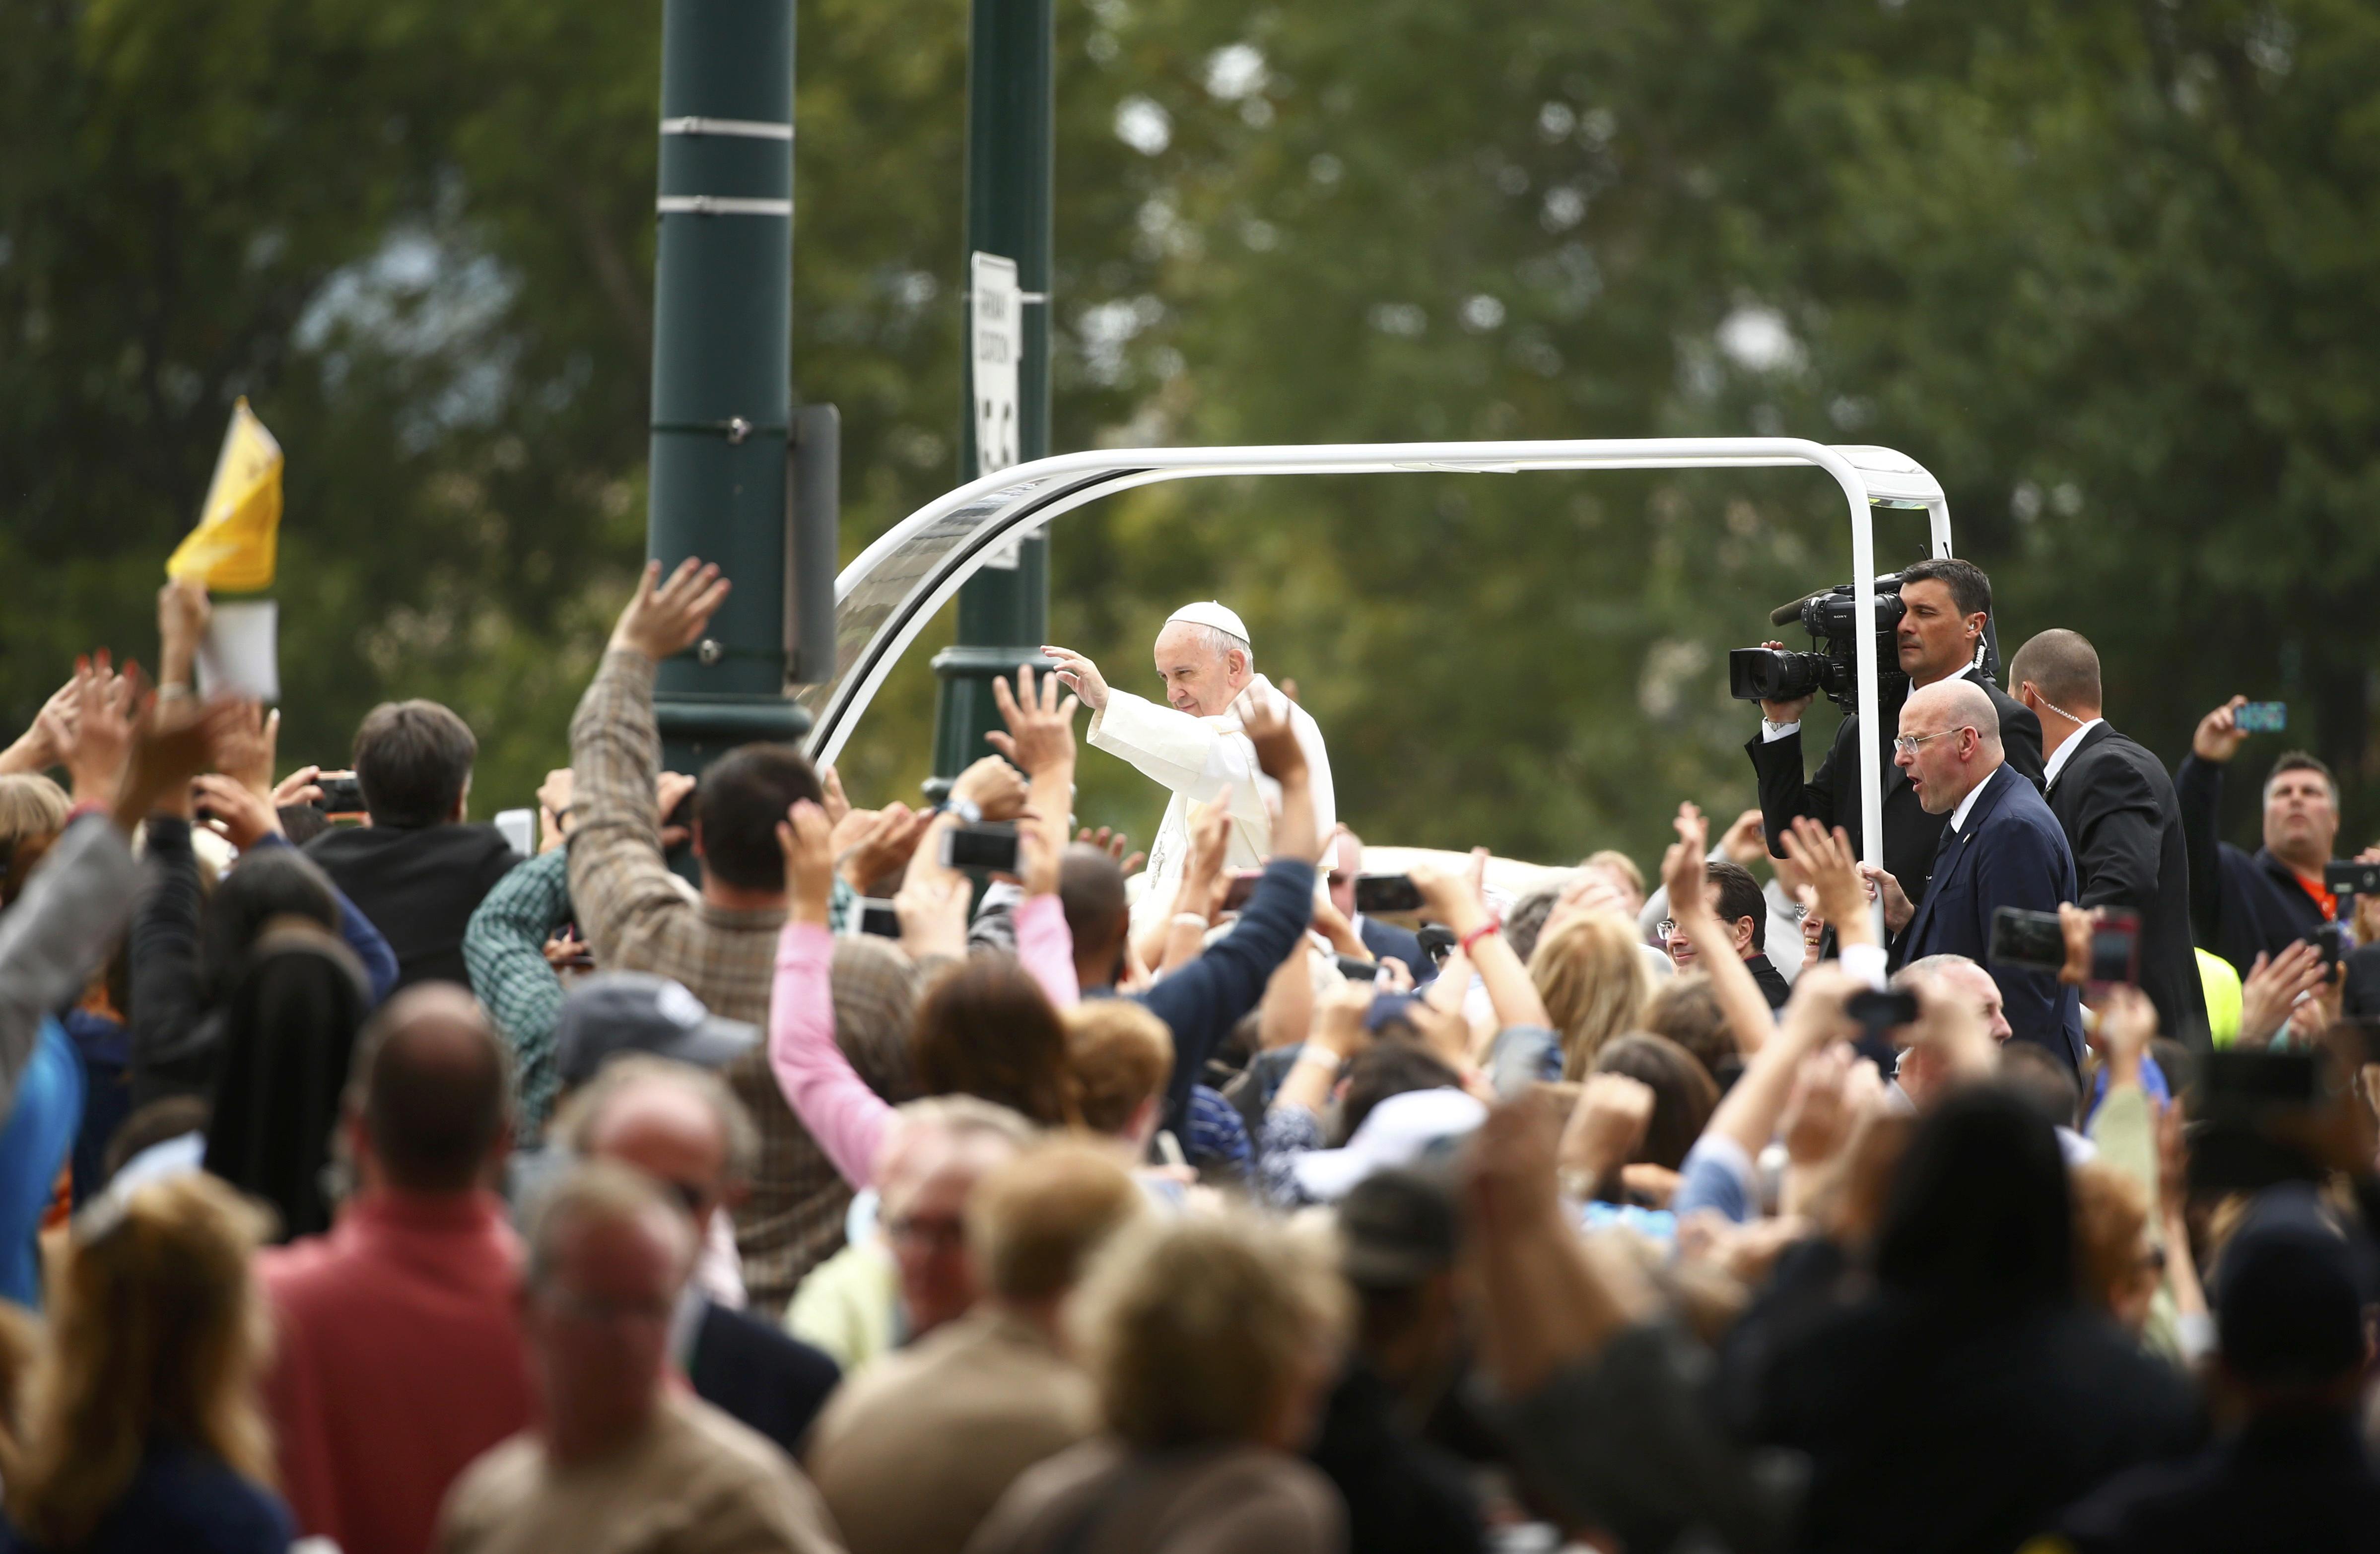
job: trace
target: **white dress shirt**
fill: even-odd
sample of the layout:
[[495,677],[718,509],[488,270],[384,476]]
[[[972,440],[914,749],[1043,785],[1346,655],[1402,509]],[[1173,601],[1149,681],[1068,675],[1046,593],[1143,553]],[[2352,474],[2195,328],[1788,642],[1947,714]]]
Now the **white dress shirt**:
[[2094,718],[2080,724],[2076,731],[2049,756],[2045,763],[2044,784],[2045,790],[2055,783],[2063,766],[2078,747],[2083,737],[2089,731],[2104,722],[2104,718]]

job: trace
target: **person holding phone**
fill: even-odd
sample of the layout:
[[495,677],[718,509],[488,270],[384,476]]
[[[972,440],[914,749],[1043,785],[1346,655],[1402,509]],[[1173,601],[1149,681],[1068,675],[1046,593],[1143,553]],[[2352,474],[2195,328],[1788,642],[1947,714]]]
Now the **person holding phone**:
[[[1048,645],[1042,650],[1056,662],[1056,674],[1092,711],[1086,742],[1126,760],[1173,794],[1152,846],[1133,916],[1135,935],[1144,932],[1170,907],[1189,858],[1194,809],[1226,802],[1232,819],[1225,866],[1251,869],[1286,850],[1276,845],[1271,804],[1279,799],[1278,788],[1263,771],[1245,722],[1250,703],[1274,696],[1272,683],[1255,670],[1248,630],[1236,613],[1212,601],[1187,604],[1170,616],[1155,643],[1155,666],[1165,689],[1165,706],[1109,686],[1092,659],[1066,648]],[[1324,738],[1313,717],[1291,699],[1286,714],[1304,756],[1317,832],[1327,838],[1336,827],[1335,797]],[[1318,845],[1303,854],[1309,863],[1318,857]]]
[[2263,845],[2252,855],[2218,838],[2223,772],[2249,735],[2239,716],[2248,700],[2237,695],[2202,718],[2175,781],[2189,854],[2191,917],[2198,940],[2248,977],[2260,957],[2270,958],[2338,919],[2338,898],[2323,882],[2324,867],[2332,860],[2339,824],[2338,786],[2328,765],[2306,751],[2286,751],[2273,763],[2264,785]]

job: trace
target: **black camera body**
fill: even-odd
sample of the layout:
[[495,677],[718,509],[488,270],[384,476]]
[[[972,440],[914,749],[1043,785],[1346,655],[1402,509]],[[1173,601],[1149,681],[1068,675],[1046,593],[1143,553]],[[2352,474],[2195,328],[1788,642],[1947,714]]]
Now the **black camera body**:
[[[1859,625],[1852,583],[1825,589],[1771,613],[1773,625],[1801,625],[1813,637],[1817,650],[1806,652],[1764,648],[1732,650],[1729,655],[1730,695],[1740,701],[1789,700],[1819,694],[1848,711],[1856,708],[1856,647]],[[1894,573],[1876,580],[1873,629],[1876,634],[1879,695],[1888,703],[1896,702],[1905,690],[1906,677],[1898,668],[1897,627],[1906,611],[1899,593],[1901,578]]]

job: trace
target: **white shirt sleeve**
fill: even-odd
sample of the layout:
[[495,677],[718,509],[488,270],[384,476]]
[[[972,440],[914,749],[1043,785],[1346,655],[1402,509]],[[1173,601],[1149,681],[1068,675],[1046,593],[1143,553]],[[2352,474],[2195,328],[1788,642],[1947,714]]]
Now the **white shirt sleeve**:
[[1773,742],[1798,734],[1801,727],[1801,719],[1784,723],[1773,723],[1763,718],[1763,743]]
[[1231,811],[1235,820],[1254,828],[1258,838],[1269,838],[1270,819],[1265,804],[1264,784],[1252,742],[1236,729],[1154,704],[1132,693],[1111,689],[1107,706],[1094,716],[1085,735],[1088,744],[1128,761],[1151,780],[1196,803],[1212,803],[1228,784],[1232,790]]

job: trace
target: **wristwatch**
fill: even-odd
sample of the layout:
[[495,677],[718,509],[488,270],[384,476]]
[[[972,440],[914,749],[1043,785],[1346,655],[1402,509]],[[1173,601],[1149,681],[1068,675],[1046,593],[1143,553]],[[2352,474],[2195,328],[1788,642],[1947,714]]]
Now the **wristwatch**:
[[982,812],[979,806],[970,799],[953,794],[936,806],[937,812],[953,814],[963,823],[970,826],[982,823]]

